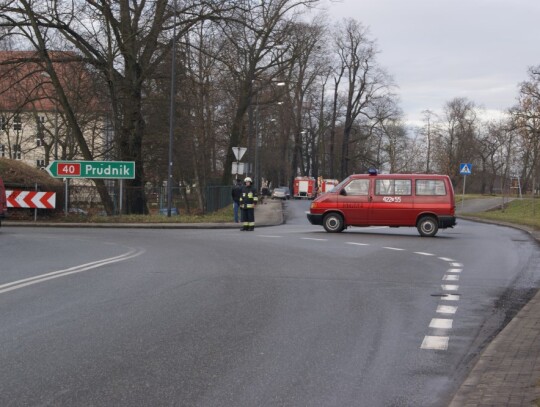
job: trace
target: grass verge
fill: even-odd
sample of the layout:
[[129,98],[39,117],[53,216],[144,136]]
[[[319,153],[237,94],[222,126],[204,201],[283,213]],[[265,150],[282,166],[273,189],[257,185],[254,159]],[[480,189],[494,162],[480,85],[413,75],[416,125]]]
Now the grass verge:
[[476,213],[468,215],[480,218],[529,226],[540,230],[540,199],[524,198],[526,199],[516,199],[510,202],[502,209],[493,210],[485,212]]
[[[70,223],[74,222],[81,223],[142,223],[217,223],[226,223],[233,222],[233,213],[232,204],[222,209],[212,213],[201,215],[189,215],[180,213],[180,215],[173,215],[169,217],[160,214],[140,215],[130,215],[108,216],[93,215],[85,216],[70,214],[67,216],[60,215],[54,218],[54,222],[63,223]],[[51,221],[50,218],[45,221]]]

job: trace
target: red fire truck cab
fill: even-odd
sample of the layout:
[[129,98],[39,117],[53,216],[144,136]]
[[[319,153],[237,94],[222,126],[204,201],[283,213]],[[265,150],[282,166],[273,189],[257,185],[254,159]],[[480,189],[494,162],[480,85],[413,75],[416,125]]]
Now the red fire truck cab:
[[296,199],[304,198],[307,199],[313,199],[315,196],[316,190],[315,186],[316,182],[315,178],[305,176],[307,177],[297,177],[294,179],[293,194],[293,198]]
[[323,179],[321,183],[320,189],[320,193],[325,193],[331,191],[335,186],[339,184],[339,181],[335,179]]
[[321,195],[313,201],[307,216],[311,224],[323,226],[327,232],[340,232],[351,226],[367,226],[416,227],[421,236],[435,236],[439,229],[456,226],[454,192],[449,176],[444,175],[424,174],[384,174],[378,175],[374,172],[370,174],[357,174],[347,177],[330,192]]

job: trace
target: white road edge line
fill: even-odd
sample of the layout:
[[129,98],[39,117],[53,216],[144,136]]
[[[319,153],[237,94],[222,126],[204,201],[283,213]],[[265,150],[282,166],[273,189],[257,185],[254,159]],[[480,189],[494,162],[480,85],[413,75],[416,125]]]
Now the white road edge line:
[[369,244],[363,243],[350,242],[346,242],[346,244],[352,245],[365,246],[369,246]]
[[383,249],[385,249],[397,251],[403,251],[406,249],[391,247],[383,247]]
[[328,239],[311,238],[300,238],[303,240],[319,241],[327,241]]
[[425,256],[434,256],[434,254],[423,252],[415,252],[413,253]]
[[0,294],[35,284],[61,277],[78,273],[110,264],[130,259],[138,256],[144,253],[146,250],[131,250],[121,255],[96,261],[69,268],[48,273],[0,285]]

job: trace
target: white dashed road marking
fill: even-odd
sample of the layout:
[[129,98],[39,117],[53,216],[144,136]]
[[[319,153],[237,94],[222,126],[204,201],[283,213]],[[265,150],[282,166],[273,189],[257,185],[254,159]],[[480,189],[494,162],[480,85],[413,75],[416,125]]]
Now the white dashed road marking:
[[460,295],[451,294],[447,294],[442,297],[441,296],[441,300],[450,301],[458,301],[460,299]]
[[300,238],[303,240],[319,241],[327,241],[328,239],[311,238]]
[[[453,319],[437,318],[433,318],[429,325],[432,335],[425,336],[421,345],[421,349],[432,350],[447,350],[449,343],[449,336],[444,336],[446,330],[452,330]],[[459,281],[460,277],[459,273],[463,271],[463,264],[455,261],[456,260],[446,257],[438,257],[438,259],[448,263],[450,267],[442,278],[443,281],[451,282],[455,282]],[[457,311],[458,307],[454,306],[438,304],[436,311],[437,314],[450,315],[454,315]],[[440,296],[440,301],[448,301],[457,302],[460,298],[460,294],[452,294],[446,293]],[[459,285],[453,284],[444,284],[440,286],[444,292],[454,292],[459,289]],[[406,251],[406,249],[395,247],[390,247],[386,246],[382,249],[397,251]],[[354,242],[345,242],[349,245],[360,246],[369,246],[371,244]],[[321,241],[328,241],[328,239],[303,237],[302,240]],[[436,256],[435,254],[417,251],[412,253],[424,256]],[[277,238],[282,236],[262,235],[260,237]]]
[[430,328],[441,329],[451,329],[453,321],[454,320],[450,319],[433,318],[430,323],[429,326]]
[[455,314],[457,310],[458,307],[456,306],[438,305],[436,312],[438,313],[445,314]]
[[448,346],[449,338],[448,336],[425,336],[421,346],[421,349],[439,350],[447,350]]

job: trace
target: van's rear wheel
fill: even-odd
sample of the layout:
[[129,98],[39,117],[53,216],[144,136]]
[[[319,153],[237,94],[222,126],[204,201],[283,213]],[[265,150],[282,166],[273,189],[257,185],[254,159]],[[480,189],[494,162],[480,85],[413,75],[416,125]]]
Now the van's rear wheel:
[[334,233],[340,232],[344,230],[345,226],[344,224],[343,217],[339,214],[335,213],[331,213],[331,214],[326,215],[323,220],[323,226],[327,232]]
[[431,216],[425,216],[420,218],[417,224],[417,229],[422,237],[431,237],[435,236],[438,231],[438,224],[437,219]]

